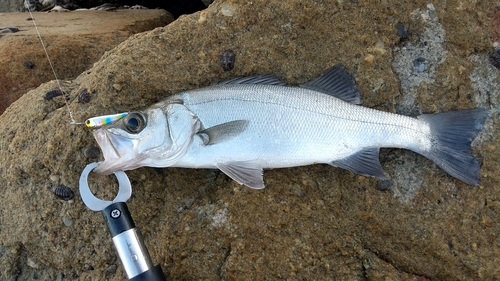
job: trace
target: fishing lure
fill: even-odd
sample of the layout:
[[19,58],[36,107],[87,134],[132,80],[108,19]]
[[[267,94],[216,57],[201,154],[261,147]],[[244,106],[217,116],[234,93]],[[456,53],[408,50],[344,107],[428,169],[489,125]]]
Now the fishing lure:
[[90,118],[85,121],[86,126],[92,128],[100,127],[104,125],[110,124],[128,115],[128,113],[118,113],[120,114],[107,115]]

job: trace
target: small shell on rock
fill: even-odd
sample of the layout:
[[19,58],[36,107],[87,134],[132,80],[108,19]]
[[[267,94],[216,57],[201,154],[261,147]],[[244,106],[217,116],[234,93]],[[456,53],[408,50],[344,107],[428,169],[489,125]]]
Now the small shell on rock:
[[47,100],[52,100],[54,98],[58,96],[62,96],[65,94],[59,89],[54,89],[47,92],[44,97]]
[[81,103],[89,103],[91,100],[91,96],[88,92],[87,88],[82,88],[84,89],[79,90],[77,95],[78,97],[78,102]]
[[99,148],[98,148],[94,146],[89,146],[91,147],[86,148],[83,153],[86,158],[98,158],[100,156],[100,152]]
[[235,54],[232,50],[228,49],[230,50],[223,51],[220,56],[220,64],[224,71],[229,71],[233,69],[234,68],[235,60]]
[[68,187],[64,185],[61,184],[54,186],[51,184],[49,184],[48,187],[55,195],[62,199],[66,201],[73,199],[74,195],[73,191]]

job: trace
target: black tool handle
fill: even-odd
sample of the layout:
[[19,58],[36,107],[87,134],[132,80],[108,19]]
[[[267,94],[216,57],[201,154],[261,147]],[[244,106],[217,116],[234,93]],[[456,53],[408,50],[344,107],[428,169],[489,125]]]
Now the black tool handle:
[[135,228],[135,224],[132,218],[126,203],[124,202],[117,202],[111,204],[105,208],[102,212],[104,218],[111,234],[112,238],[124,232]]
[[114,245],[127,276],[131,280],[156,280],[161,281],[166,280],[159,265],[153,267],[153,264],[148,251],[139,232],[136,228],[126,203],[122,202],[117,202],[111,204],[101,211],[110,231]]
[[152,268],[128,280],[131,281],[164,281],[168,280],[165,277],[160,265],[157,265]]

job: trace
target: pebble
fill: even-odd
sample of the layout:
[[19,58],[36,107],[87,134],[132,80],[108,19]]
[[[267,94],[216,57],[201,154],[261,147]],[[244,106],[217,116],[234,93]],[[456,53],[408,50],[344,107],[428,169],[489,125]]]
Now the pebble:
[[229,71],[233,69],[234,68],[235,60],[235,54],[232,50],[228,49],[228,50],[223,51],[220,56],[220,64],[224,71]]
[[392,180],[379,180],[378,182],[377,180],[377,185],[376,189],[380,191],[386,191],[390,189],[394,186],[394,181]]
[[107,275],[112,275],[116,273],[117,267],[115,264],[110,265],[107,269],[106,272]]
[[100,155],[100,149],[94,146],[90,146],[85,149],[83,153],[86,158],[98,158]]
[[72,226],[72,221],[71,219],[67,217],[63,217],[62,219],[64,224],[66,224],[64,225],[68,227]]
[[408,34],[406,26],[403,23],[399,22],[396,25],[397,32],[397,36],[403,39],[407,38]]
[[234,4],[226,2],[227,3],[223,3],[221,6],[220,12],[225,16],[227,17],[231,17],[235,14],[238,7],[236,4]]
[[122,90],[122,86],[119,84],[114,84],[112,85],[115,90],[119,92],[120,91]]
[[34,63],[30,61],[26,61],[23,63],[25,67],[29,69],[33,69],[35,65],[34,64]]
[[27,265],[32,268],[37,269],[39,268],[39,265],[29,257],[27,259]]
[[0,33],[14,33],[19,31],[19,29],[15,27],[7,27],[5,28],[0,28]]
[[198,24],[203,24],[207,22],[207,12],[205,11],[201,11],[203,12],[200,12],[198,22],[197,20]]
[[496,48],[493,53],[490,54],[489,59],[490,63],[495,67],[500,70],[500,48]]
[[370,54],[369,54],[364,57],[364,61],[368,63],[373,63],[375,59],[374,55]]
[[413,61],[413,65],[417,70],[419,72],[423,72],[426,68],[425,62],[425,58],[421,57],[419,57]]

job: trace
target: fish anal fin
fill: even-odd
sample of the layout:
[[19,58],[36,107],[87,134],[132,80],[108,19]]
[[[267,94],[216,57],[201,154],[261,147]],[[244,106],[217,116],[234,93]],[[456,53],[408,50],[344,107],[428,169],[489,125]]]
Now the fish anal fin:
[[367,176],[372,176],[381,179],[387,179],[382,169],[379,159],[379,147],[369,147],[371,148],[366,148],[346,158],[339,160],[331,161],[330,165],[348,170],[353,172],[359,174]]
[[201,131],[197,133],[203,140],[205,145],[211,145],[225,141],[235,137],[245,131],[249,123],[249,120],[236,120],[217,125]]
[[251,188],[256,189],[264,189],[263,173],[263,169],[259,163],[252,161],[238,161],[240,162],[218,163],[216,165],[221,171],[234,180],[240,184],[245,185]]
[[304,84],[300,85],[300,87],[305,88],[327,94],[343,100],[350,103],[360,105],[358,104],[362,104],[362,99],[355,80],[353,76],[346,70],[344,66],[337,64],[332,67],[320,76]]

